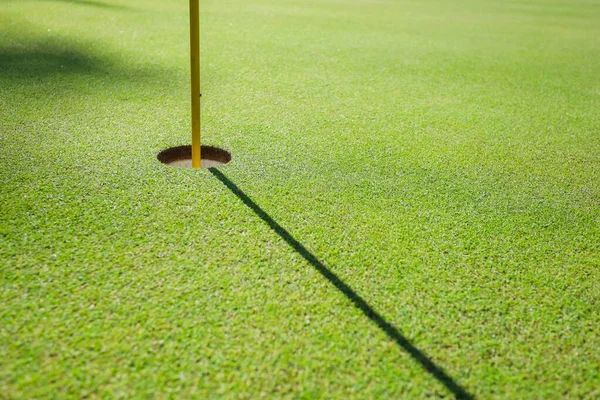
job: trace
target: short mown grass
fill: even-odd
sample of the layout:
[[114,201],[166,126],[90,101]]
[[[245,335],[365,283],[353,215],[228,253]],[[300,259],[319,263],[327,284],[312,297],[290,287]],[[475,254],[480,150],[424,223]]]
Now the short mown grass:
[[168,147],[190,143],[187,0],[0,0],[0,393],[6,398],[261,398],[413,398],[428,397],[527,398],[598,398],[600,365],[600,2],[580,0],[419,0],[252,0],[202,1],[202,43],[203,143],[230,150],[234,160],[217,172],[169,168],[157,162],[156,153]]

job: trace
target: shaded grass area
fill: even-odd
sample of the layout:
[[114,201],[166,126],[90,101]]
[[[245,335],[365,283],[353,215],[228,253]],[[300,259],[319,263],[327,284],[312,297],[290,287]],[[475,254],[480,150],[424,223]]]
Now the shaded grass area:
[[40,4],[47,7],[50,3],[50,7],[53,2],[65,3],[69,5],[84,6],[103,9],[122,11],[124,10],[131,11],[132,9],[126,5],[120,4],[114,4],[114,2],[106,1],[82,0],[0,0],[0,4],[3,3],[12,3],[27,1]]
[[[231,150],[235,159],[222,172],[304,251],[299,253],[211,173],[168,169],[154,159],[160,149],[189,142],[186,4],[160,1],[107,1],[113,8],[63,2],[2,2],[0,49],[0,265],[1,269],[0,384],[6,396],[131,397],[172,392],[179,396],[288,397],[453,397],[452,382],[477,397],[594,397],[598,395],[598,282],[600,103],[598,7],[594,2],[422,2],[266,1],[206,3],[203,9],[203,142]],[[331,285],[311,264],[310,254],[449,379],[439,379],[364,315],[366,310]]]

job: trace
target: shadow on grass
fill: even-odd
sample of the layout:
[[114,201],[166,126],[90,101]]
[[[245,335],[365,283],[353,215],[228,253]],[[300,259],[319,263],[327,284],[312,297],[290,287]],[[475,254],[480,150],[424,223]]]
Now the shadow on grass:
[[112,94],[122,92],[128,96],[134,91],[148,93],[158,89],[163,93],[177,89],[180,81],[171,71],[144,65],[126,67],[120,64],[120,60],[99,53],[95,54],[80,44],[75,44],[68,40],[52,38],[53,39],[27,41],[16,38],[10,41],[8,45],[4,44],[0,37],[0,87],[8,91],[21,90],[30,86],[52,91],[55,96],[83,90],[90,94],[96,91],[104,91],[108,85]]
[[[48,2],[59,2],[72,4],[77,5],[88,6],[110,10],[117,10],[132,11],[133,9],[127,6],[119,5],[112,4],[100,1],[92,0],[38,0],[36,1]],[[16,2],[17,0],[2,0],[0,2]],[[26,1],[24,0],[19,0],[17,1]],[[30,1],[34,1],[36,0],[28,0]]]
[[322,262],[297,240],[284,228],[274,220],[257,204],[219,170],[212,168],[208,170],[218,179],[274,231],[290,246],[308,262],[325,278],[342,293],[367,317],[401,348],[405,351],[429,373],[445,386],[458,399],[474,399],[474,396],[469,393],[441,368],[433,362],[428,356],[416,347],[395,327],[376,311],[358,294],[334,273],[327,268]]
[[50,46],[27,48],[0,48],[0,75],[17,79],[30,78],[41,79],[62,74],[83,74],[94,73],[102,70],[102,63],[94,59],[84,55],[75,50],[68,50],[57,48]]
[[53,1],[58,1],[66,3],[70,3],[78,5],[93,6],[93,7],[109,9],[131,10],[131,8],[124,6],[119,5],[115,5],[103,2],[90,0],[50,0]]

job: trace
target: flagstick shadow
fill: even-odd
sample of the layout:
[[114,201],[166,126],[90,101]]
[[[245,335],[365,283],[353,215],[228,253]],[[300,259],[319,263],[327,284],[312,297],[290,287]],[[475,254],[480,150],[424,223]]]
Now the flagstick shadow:
[[335,274],[327,268],[324,264],[285,229],[274,220],[236,185],[217,169],[212,168],[208,170],[218,179],[274,231],[320,273],[324,277],[342,293],[367,317],[374,323],[392,340],[422,366],[422,368],[434,377],[459,399],[474,399],[474,396],[469,393],[444,371],[442,367],[437,365],[424,353],[416,347],[382,316],[378,313],[358,294]]

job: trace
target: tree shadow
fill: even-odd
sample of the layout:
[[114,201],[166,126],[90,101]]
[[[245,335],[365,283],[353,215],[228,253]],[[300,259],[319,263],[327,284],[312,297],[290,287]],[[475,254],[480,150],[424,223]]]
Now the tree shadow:
[[119,10],[126,10],[130,11],[134,9],[127,6],[119,5],[112,4],[98,1],[90,0],[49,0],[52,1],[57,1],[65,3],[69,3],[77,5],[92,6],[92,7],[108,9]]
[[[67,3],[77,5],[88,6],[105,9],[112,10],[116,10],[133,11],[134,9],[130,7],[121,5],[112,4],[100,1],[90,0],[28,0],[31,1],[41,1],[50,2],[48,1]],[[2,0],[1,2],[11,2],[16,0]],[[23,1],[25,0],[18,0]]]
[[474,399],[474,396],[459,384],[441,367],[435,364],[426,354],[416,347],[394,326],[368,304],[364,299],[327,267],[303,245],[297,240],[284,228],[272,218],[257,204],[221,172],[214,168],[208,170],[218,179],[249,208],[260,218],[290,246],[309,263],[325,278],[343,294],[368,318],[381,330],[402,349],[421,365],[421,367],[441,383],[458,399]]
[[50,46],[37,46],[33,48],[21,48],[17,47],[9,48],[0,48],[0,75],[6,77],[13,79],[42,79],[49,76],[53,76],[63,74],[89,74],[103,70],[101,61],[85,55],[75,50],[67,50]]
[[[166,71],[156,67],[144,65],[131,65],[127,67],[121,65],[119,59],[99,53],[95,54],[85,49],[83,45],[73,43],[68,40],[54,38],[29,41],[23,41],[17,38],[9,41],[10,45],[4,45],[0,39],[0,86],[7,90],[34,87],[38,89],[42,87],[56,95],[66,94],[83,89],[91,92],[95,89],[104,90],[102,82],[111,82],[113,91],[139,89],[146,92],[158,89],[164,92],[178,87],[179,81],[171,71]],[[127,87],[118,85],[119,82],[127,83]]]

